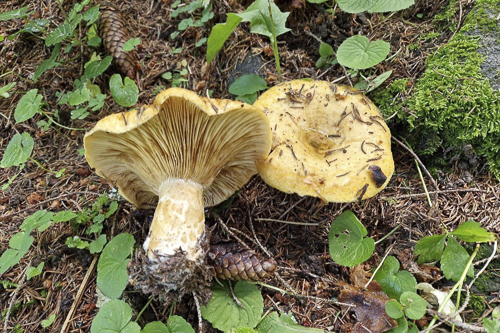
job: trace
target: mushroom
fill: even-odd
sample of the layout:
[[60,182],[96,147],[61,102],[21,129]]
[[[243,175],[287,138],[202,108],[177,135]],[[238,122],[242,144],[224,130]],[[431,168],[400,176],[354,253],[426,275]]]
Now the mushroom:
[[391,134],[376,106],[358,90],[347,86],[339,86],[325,81],[295,80],[276,85],[261,95],[253,105],[263,109],[270,121],[272,133],[272,150],[267,159],[258,163],[259,174],[267,184],[285,192],[319,197],[328,202],[350,202],[372,197],[386,186],[394,170],[394,164],[391,151]]
[[190,281],[190,277],[204,271],[203,265],[208,244],[204,220],[204,207],[219,204],[241,187],[257,172],[256,161],[265,159],[270,150],[271,138],[269,122],[261,110],[241,102],[200,97],[191,91],[179,88],[170,88],[158,94],[153,104],[140,107],[139,109],[110,115],[102,119],[85,135],[84,142],[88,163],[97,173],[117,186],[121,195],[139,208],[156,208],[148,236],[143,246],[146,255],[136,258],[139,263],[129,265],[130,280],[146,292],[166,293],[173,291],[180,295],[189,288],[188,282],[195,288],[197,283]]

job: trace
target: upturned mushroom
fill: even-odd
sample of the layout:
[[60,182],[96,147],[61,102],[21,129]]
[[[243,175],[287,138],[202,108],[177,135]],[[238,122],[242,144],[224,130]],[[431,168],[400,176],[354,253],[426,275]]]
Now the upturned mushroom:
[[271,138],[269,122],[261,110],[241,102],[200,97],[191,91],[179,88],[172,88],[159,93],[152,105],[147,105],[135,110],[110,115],[99,121],[92,130],[85,135],[84,141],[87,161],[97,174],[107,179],[116,186],[123,197],[139,208],[156,208],[148,236],[143,246],[146,255],[137,257],[135,263],[129,266],[129,273],[136,286],[146,292],[165,294],[172,292],[178,296],[189,290],[197,287],[197,282],[190,277],[206,272],[203,266],[208,245],[204,219],[204,207],[219,204],[241,187],[257,172],[256,162],[265,159],[270,150]]
[[394,170],[394,164],[391,151],[391,134],[377,107],[359,91],[351,87],[332,84],[325,81],[296,80],[276,85],[260,96],[254,105],[263,109],[270,121],[272,133],[272,150],[267,159],[258,163],[259,174],[267,184],[285,192],[319,197],[328,202],[351,202],[372,197],[386,186]]

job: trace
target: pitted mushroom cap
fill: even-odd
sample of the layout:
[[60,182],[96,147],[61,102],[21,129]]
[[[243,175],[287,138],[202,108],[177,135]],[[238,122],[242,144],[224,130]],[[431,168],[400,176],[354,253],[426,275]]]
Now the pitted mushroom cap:
[[92,130],[85,135],[84,142],[88,164],[101,176],[106,178],[118,186],[120,192],[126,199],[140,208],[155,207],[157,203],[160,184],[170,178],[190,180],[203,186],[204,205],[209,206],[220,203],[242,186],[257,172],[256,161],[265,159],[270,149],[271,139],[268,120],[261,110],[241,102],[213,99],[202,97],[191,91],[179,88],[171,88],[159,93],[152,105],[147,105],[135,110],[110,115],[100,120]]
[[272,151],[265,161],[258,163],[259,174],[268,184],[284,192],[319,197],[328,202],[350,202],[374,196],[386,186],[394,170],[394,165],[391,149],[391,136],[390,131],[376,106],[359,91],[351,87],[335,85],[325,81],[295,80],[276,85],[260,96],[254,105],[263,109],[270,121],[272,134]]

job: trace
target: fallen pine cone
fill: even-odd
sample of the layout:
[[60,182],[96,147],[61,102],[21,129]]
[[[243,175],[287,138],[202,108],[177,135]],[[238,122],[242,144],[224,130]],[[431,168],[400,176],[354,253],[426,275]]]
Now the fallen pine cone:
[[123,46],[129,39],[126,27],[125,21],[120,11],[108,2],[103,2],[100,6],[101,10],[99,28],[100,35],[103,41],[105,52],[113,57],[113,62],[120,72],[133,80],[136,74],[136,67],[138,63],[135,53],[133,51],[127,52],[122,51]]
[[242,280],[251,281],[257,281],[271,276],[277,268],[276,262],[272,259],[263,259],[257,254],[251,250],[243,249],[236,244],[225,244],[211,245],[208,254],[209,262],[213,267],[217,278],[236,281]]

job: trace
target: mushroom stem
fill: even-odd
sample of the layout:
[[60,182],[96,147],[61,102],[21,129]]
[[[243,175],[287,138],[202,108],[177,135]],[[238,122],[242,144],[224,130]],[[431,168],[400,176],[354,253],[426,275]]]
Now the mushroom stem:
[[204,203],[203,198],[203,187],[199,184],[190,180],[178,179],[169,179],[160,184],[159,190],[159,200],[148,236],[144,244],[144,249],[149,259],[153,261],[157,260],[162,261],[162,257],[175,255],[181,251],[185,253],[185,258],[196,262],[204,258],[203,244],[205,243]]

